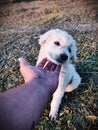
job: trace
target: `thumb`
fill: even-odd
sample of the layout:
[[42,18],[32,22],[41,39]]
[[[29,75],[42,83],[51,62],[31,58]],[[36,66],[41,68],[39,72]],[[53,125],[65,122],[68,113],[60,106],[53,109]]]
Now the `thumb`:
[[28,64],[25,58],[22,57],[18,59],[19,63],[20,63],[20,67],[27,65],[28,65]]
[[20,70],[21,74],[23,77],[25,81],[25,83],[28,79],[28,71],[27,70],[28,66],[27,68],[28,64],[25,58],[22,57],[18,59],[18,60],[20,64]]

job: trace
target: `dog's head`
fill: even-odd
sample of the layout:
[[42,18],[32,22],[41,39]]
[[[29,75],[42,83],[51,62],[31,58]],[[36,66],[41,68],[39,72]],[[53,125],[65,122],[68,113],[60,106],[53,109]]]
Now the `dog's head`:
[[41,46],[41,52],[42,50],[41,54],[42,52],[45,56],[46,57],[51,61],[57,64],[66,64],[64,63],[69,62],[69,60],[75,60],[76,58],[76,49],[77,51],[75,41],[72,37],[71,35],[70,35],[66,32],[59,29],[53,29],[55,30],[51,30],[40,36],[39,43]]

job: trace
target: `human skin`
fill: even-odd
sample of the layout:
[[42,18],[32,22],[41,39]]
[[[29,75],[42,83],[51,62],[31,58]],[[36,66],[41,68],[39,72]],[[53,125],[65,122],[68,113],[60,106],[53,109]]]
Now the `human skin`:
[[56,89],[58,84],[58,79],[60,70],[60,66],[58,66],[50,62],[49,61],[46,65],[47,59],[43,59],[38,65],[34,67],[35,66],[28,65],[27,61],[23,58],[21,58],[19,59],[20,65],[20,71],[24,79],[25,83],[21,85],[9,90],[5,92],[0,94],[0,130],[31,130],[33,126],[34,127],[38,120],[40,115],[44,109],[48,102],[50,98]]

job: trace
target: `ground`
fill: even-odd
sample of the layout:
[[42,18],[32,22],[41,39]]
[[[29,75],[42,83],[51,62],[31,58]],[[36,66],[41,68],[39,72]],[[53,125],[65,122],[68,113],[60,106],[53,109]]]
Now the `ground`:
[[77,55],[78,58],[75,64],[76,68],[82,79],[82,83],[78,89],[70,93],[66,93],[62,101],[61,108],[60,107],[59,118],[55,122],[51,122],[48,117],[49,112],[50,108],[50,101],[47,107],[44,111],[40,118],[35,130],[98,130],[98,1],[96,0],[55,0],[44,0],[38,1],[22,2],[4,5],[0,6],[0,74],[0,92],[5,91],[18,85],[24,82],[22,77],[19,71],[19,66],[18,59],[20,56],[24,56],[30,64],[35,65],[37,59],[39,48],[38,41],[39,35],[45,32],[50,29],[57,28],[63,29],[68,32],[73,36],[77,43],[78,50]]

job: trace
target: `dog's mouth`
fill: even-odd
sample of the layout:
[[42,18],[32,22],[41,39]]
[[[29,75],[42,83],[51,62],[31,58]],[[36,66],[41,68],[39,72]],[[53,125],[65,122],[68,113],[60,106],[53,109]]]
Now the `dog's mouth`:
[[52,57],[48,57],[48,60],[58,65],[62,65],[65,64],[65,61],[61,60],[60,58],[56,58],[56,59]]
[[49,61],[50,61],[58,65],[62,65],[66,63],[68,59],[68,56],[65,54],[61,54],[63,53],[59,54],[61,55],[55,56],[50,53],[51,54],[47,56],[49,57],[47,57]]
[[60,64],[65,64],[65,61],[61,60],[63,59],[57,58],[56,61],[57,62]]

